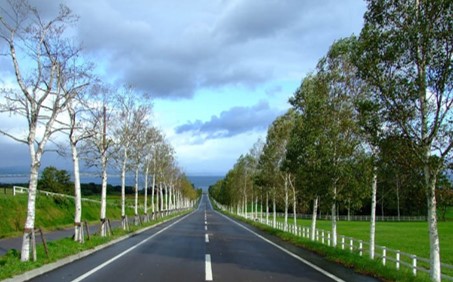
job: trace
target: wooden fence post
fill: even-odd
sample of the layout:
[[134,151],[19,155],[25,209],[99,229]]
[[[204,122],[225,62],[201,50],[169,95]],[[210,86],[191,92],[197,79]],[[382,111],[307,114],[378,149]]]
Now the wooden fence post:
[[113,232],[111,225],[110,219],[107,219],[109,230],[111,235],[113,236],[114,235]]
[[87,240],[90,240],[90,235],[87,221],[85,219],[84,224],[86,231],[87,236]]
[[44,248],[47,258],[49,259],[49,254],[47,244],[43,233],[41,228],[37,229],[39,230],[41,238]]
[[32,234],[31,232],[32,249],[33,261],[36,261],[37,259],[36,247],[35,232],[33,228],[31,230]]

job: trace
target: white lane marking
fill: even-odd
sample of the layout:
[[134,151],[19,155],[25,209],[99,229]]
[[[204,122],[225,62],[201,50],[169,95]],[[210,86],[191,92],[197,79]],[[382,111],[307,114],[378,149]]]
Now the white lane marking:
[[205,234],[205,242],[208,243],[209,243],[209,235],[207,234]]
[[205,280],[207,281],[211,281],[213,280],[212,271],[211,262],[211,258],[210,254],[206,254],[205,257]]
[[205,231],[207,231],[207,226],[205,226]]
[[147,238],[130,248],[126,250],[114,257],[100,265],[88,272],[83,275],[80,276],[73,280],[71,281],[74,282],[78,282],[84,279],[113,262],[146,242],[161,233],[165,231],[174,225],[178,223],[187,217],[192,214],[192,213],[185,216],[166,227]]
[[207,225],[207,221],[205,221],[205,225]]
[[289,255],[293,257],[314,269],[337,282],[345,282],[345,281],[331,273],[306,260],[295,254],[278,245],[264,237],[260,235],[246,227],[240,224],[226,216],[218,212],[217,213],[219,214],[230,221],[253,234],[259,238],[279,249]]

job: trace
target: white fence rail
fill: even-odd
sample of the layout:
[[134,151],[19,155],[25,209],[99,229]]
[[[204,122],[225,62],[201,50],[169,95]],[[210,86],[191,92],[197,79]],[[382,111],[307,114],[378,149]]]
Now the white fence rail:
[[[376,221],[396,222],[401,221],[414,222],[423,221],[427,221],[427,217],[425,216],[376,216]],[[349,215],[351,216],[343,215],[337,216],[337,220],[342,221],[370,221],[370,216],[364,215]],[[312,215],[310,214],[296,214],[296,217],[300,219],[311,219]],[[318,219],[323,220],[331,220],[331,215],[318,215]],[[293,218],[293,214],[288,212],[288,218]],[[277,216],[283,217],[285,215],[282,213],[277,213]]]
[[[389,266],[393,265],[398,271],[403,267],[410,269],[410,270],[415,277],[419,271],[429,273],[430,271],[430,263],[429,259],[418,257],[416,255],[403,252],[399,250],[390,249],[384,246],[375,245],[375,259],[380,260],[384,266]],[[289,223],[285,225],[283,222],[278,221],[274,223],[270,217],[268,221],[258,214],[258,217],[254,212],[253,217],[251,217],[247,214],[237,214],[240,216],[260,222],[260,223],[304,238],[311,239],[311,229],[310,227],[295,225]],[[360,255],[360,256],[369,255],[369,242],[341,235],[338,235],[337,248],[354,252]],[[331,246],[333,245],[332,235],[330,231],[319,229],[315,229],[315,236],[314,241]],[[442,263],[441,266],[443,280],[453,281],[453,265],[446,264]],[[234,210],[228,208],[218,203],[213,200],[220,209],[234,213]]]
[[[57,193],[41,190],[37,190],[38,193],[43,194],[47,196],[56,197],[63,197],[73,199],[75,199],[75,197],[70,195]],[[18,192],[19,194],[28,193],[29,189],[25,187],[17,186],[13,186],[13,193],[14,197]],[[102,202],[100,201],[87,198],[81,198],[81,200],[87,202],[91,202],[100,204]],[[111,205],[118,205],[120,204],[108,203],[106,204]],[[130,205],[125,207],[134,208],[134,206],[130,206]],[[140,205],[139,208],[141,207]]]

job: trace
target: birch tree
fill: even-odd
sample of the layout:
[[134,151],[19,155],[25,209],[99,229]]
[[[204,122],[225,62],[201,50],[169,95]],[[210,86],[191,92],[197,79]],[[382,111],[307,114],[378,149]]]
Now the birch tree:
[[118,108],[116,114],[118,118],[114,124],[114,136],[116,137],[115,148],[115,152],[112,157],[121,171],[121,207],[122,227],[125,231],[128,227],[128,222],[126,214],[126,197],[125,193],[126,179],[126,174],[129,169],[130,165],[131,135],[133,119],[133,113],[137,106],[136,98],[131,87],[123,87],[116,96],[115,103]]
[[150,170],[153,171],[152,179],[151,192],[151,207],[153,215],[155,211],[154,206],[154,198],[155,176],[154,168],[155,156],[155,150],[157,143],[161,141],[161,135],[157,128],[151,126],[146,129],[144,156],[144,172],[143,170],[145,180],[144,185],[145,189],[144,200],[144,206],[145,220],[148,220],[148,188],[149,184],[148,180],[150,175]]
[[108,108],[108,95],[112,93],[111,89],[105,85],[101,84],[95,84],[92,89],[92,94],[98,98],[92,100],[93,106],[90,112],[89,122],[95,130],[93,134],[88,139],[84,140],[83,147],[83,156],[86,163],[89,167],[96,167],[100,169],[101,177],[101,198],[100,219],[101,225],[100,232],[101,236],[107,236],[107,220],[106,216],[107,208],[106,202],[108,177],[108,165],[109,161],[112,156],[112,149],[114,144],[114,140],[108,132],[109,127],[108,124],[111,119],[112,110]]
[[84,94],[89,91],[80,92],[75,100],[68,103],[67,111],[69,119],[69,123],[68,134],[73,165],[74,189],[75,206],[74,225],[74,241],[83,242],[84,240],[83,228],[81,223],[82,211],[82,206],[81,199],[82,201],[79,161],[79,155],[78,144],[84,140],[91,137],[94,133],[94,127],[89,127],[89,123],[85,122],[84,118],[88,108],[88,104],[86,102],[87,97]]
[[[74,23],[77,19],[68,7],[61,5],[58,14],[50,20],[44,19],[38,10],[25,1],[9,1],[7,7],[1,9],[0,22],[0,38],[7,44],[8,56],[11,61],[18,88],[14,89],[2,89],[1,111],[24,117],[28,125],[26,136],[18,136],[1,128],[0,133],[28,146],[31,161],[26,222],[25,222],[21,256],[21,261],[28,261],[30,257],[30,241],[33,235],[35,219],[35,206],[38,172],[42,156],[49,140],[54,133],[60,129],[56,127],[57,117],[65,110],[68,104],[75,96],[80,85],[73,85],[69,88],[63,89],[63,77],[73,76],[72,69],[79,63],[80,48],[74,45],[72,41],[65,36],[65,28]],[[37,257],[35,251],[33,257]]]
[[315,240],[317,216],[320,195],[328,194],[327,188],[329,184],[325,176],[326,168],[325,146],[323,125],[326,124],[326,103],[327,91],[321,91],[325,86],[317,75],[311,74],[304,78],[302,83],[290,101],[297,115],[286,149],[286,165],[291,173],[296,174],[296,184],[300,193],[313,202],[310,239]]
[[380,98],[389,117],[389,122],[407,138],[411,141],[413,151],[422,163],[425,189],[428,206],[428,212],[430,251],[430,276],[433,281],[441,281],[440,250],[437,222],[437,209],[435,193],[438,176],[451,152],[452,144],[452,87],[453,83],[452,60],[453,48],[451,31],[453,30],[453,1],[443,1],[411,0],[395,2],[368,0],[368,10],[365,15],[365,24],[360,35],[361,49],[361,75],[372,85],[379,89]]
[[139,221],[138,206],[138,201],[139,179],[139,174],[144,163],[145,156],[146,138],[147,129],[149,125],[148,123],[147,116],[150,112],[150,110],[147,106],[141,105],[137,109],[133,111],[133,117],[131,129],[129,137],[131,141],[132,156],[135,179],[135,199],[134,204],[135,218],[135,222],[137,225]]

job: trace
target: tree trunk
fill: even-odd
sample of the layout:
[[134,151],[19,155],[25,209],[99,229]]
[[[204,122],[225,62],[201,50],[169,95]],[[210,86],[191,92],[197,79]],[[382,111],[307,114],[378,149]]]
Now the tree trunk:
[[261,190],[260,197],[260,215],[259,217],[260,219],[261,224],[263,220],[263,197],[262,192]]
[[134,205],[135,221],[135,225],[137,225],[139,224],[139,220],[138,215],[139,217],[138,210],[138,187],[139,189],[138,181],[139,171],[139,167],[138,164],[135,170],[135,182],[134,195],[135,193],[134,200]]
[[336,184],[334,184],[333,191],[333,200],[331,208],[331,218],[332,232],[332,236],[331,238],[332,242],[332,246],[335,247],[337,246],[337,219],[336,221],[337,216],[336,201],[336,197],[337,191]]
[[38,172],[40,164],[38,157],[36,157],[34,150],[33,143],[30,146],[30,154],[32,159],[31,163],[32,163],[30,172],[29,187],[28,195],[27,214],[24,230],[22,245],[21,257],[21,261],[29,261],[30,257],[30,242],[32,233],[34,229],[35,217],[35,208],[37,188],[38,176]]
[[429,238],[430,246],[430,276],[432,281],[441,281],[441,272],[440,249],[440,245],[438,231],[437,206],[435,193],[437,178],[437,171],[431,171],[429,164],[425,164],[424,167],[425,178],[425,182],[427,189],[428,211]]
[[375,255],[375,237],[376,217],[376,207],[377,187],[377,168],[375,165],[373,168],[373,176],[372,185],[371,190],[372,188],[371,209],[370,232],[370,251],[369,251],[371,260],[372,259],[374,259]]
[[102,140],[102,144],[101,146],[102,150],[101,155],[102,177],[101,200],[101,210],[100,214],[101,226],[101,236],[104,237],[108,234],[106,232],[107,227],[106,218],[106,205],[107,183],[107,149],[106,134],[107,130],[106,115],[106,108],[104,105],[103,110],[103,123]]
[[122,226],[123,230],[126,230],[127,228],[126,216],[125,207],[126,203],[125,192],[126,170],[127,156],[127,152],[125,148],[124,150],[123,159],[121,173],[121,210],[122,222]]
[[162,213],[164,209],[164,205],[163,192],[162,183],[160,183],[159,187],[160,187],[159,191],[160,195],[160,212]]
[[297,200],[295,187],[294,185],[290,185],[292,186],[293,198],[293,212],[294,226],[297,227]]
[[106,152],[103,152],[101,157],[102,169],[102,175],[101,196],[101,209],[100,213],[101,229],[100,235],[104,238],[107,234],[106,225],[107,225],[106,220],[106,204],[107,184],[107,163]]
[[400,197],[399,193],[400,181],[398,176],[397,174],[396,180],[397,184],[396,182],[396,189],[397,205],[397,211],[398,221],[400,221]]
[[317,213],[319,197],[317,196],[316,196],[313,201],[313,206],[312,219],[311,228],[311,232],[310,236],[313,241],[317,238],[315,238],[316,233],[316,229]]
[[81,224],[82,207],[81,200],[81,187],[80,182],[79,163],[78,154],[75,142],[71,141],[71,147],[73,163],[74,183],[75,208],[74,225],[74,240],[78,242],[83,242],[84,238],[83,237],[83,228]]
[[284,219],[284,231],[287,231],[288,229],[288,201],[288,179],[286,173],[284,179],[284,183],[285,201]]
[[156,175],[153,171],[152,182],[151,199],[151,204],[153,216],[154,218],[155,210],[155,189],[156,181],[155,177]]
[[268,192],[266,192],[266,224],[269,225],[269,205]]
[[148,172],[149,174],[148,162],[146,162],[145,175],[144,192],[144,208],[145,222],[149,221],[148,220],[147,212],[148,210],[148,204],[147,200],[148,194]]
[[276,228],[276,197],[274,192],[273,195],[273,228]]
[[258,218],[258,196],[255,196],[255,220],[259,219]]

